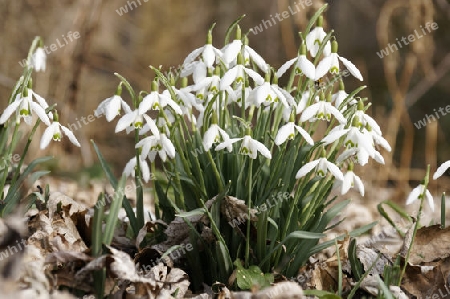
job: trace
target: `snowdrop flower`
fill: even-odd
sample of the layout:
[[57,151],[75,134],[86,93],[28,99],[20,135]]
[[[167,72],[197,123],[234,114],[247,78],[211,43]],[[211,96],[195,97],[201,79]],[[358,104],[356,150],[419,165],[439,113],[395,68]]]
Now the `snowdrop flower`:
[[192,87],[192,91],[196,91],[197,92],[196,96],[200,99],[204,99],[206,98],[206,94],[209,93],[215,94],[219,92],[220,82],[221,78],[220,77],[220,68],[216,67],[214,74],[210,76],[205,77],[198,82]]
[[302,167],[299,169],[295,177],[297,179],[298,179],[304,176],[310,172],[311,170],[315,169],[315,171],[319,176],[323,177],[327,175],[328,170],[331,172],[334,177],[342,181],[344,180],[343,174],[337,166],[331,162],[330,162],[324,157],[322,157],[314,161],[307,163]]
[[307,59],[306,56],[306,45],[302,44],[299,51],[299,56],[290,60],[283,64],[277,72],[276,74],[279,79],[296,61],[295,69],[296,73],[303,74],[308,78],[312,80],[315,80],[315,72],[316,72],[314,64]]
[[292,140],[293,139],[294,139],[296,129],[298,131],[308,144],[313,145],[314,145],[314,142],[310,135],[302,128],[294,123],[292,118],[291,116],[291,121],[286,124],[279,129],[277,134],[275,138],[275,143],[276,145],[280,145],[286,141],[288,139]]
[[238,64],[232,68],[227,71],[222,78],[220,84],[220,90],[225,90],[234,82],[245,83],[244,78],[246,74],[254,80],[257,85],[261,85],[264,83],[264,79],[256,72],[249,68],[245,68],[242,64],[242,55],[238,54]]
[[178,114],[182,114],[182,111],[179,105],[171,99],[170,91],[166,90],[161,94],[159,95],[157,82],[153,81],[152,84],[151,92],[143,98],[142,102],[139,105],[139,114],[145,114],[149,109],[155,110],[159,110],[164,107],[169,106]]
[[[146,161],[139,154],[139,164],[142,176],[142,177],[146,183],[150,180],[150,170],[148,165]],[[137,165],[137,161],[136,157],[135,157],[128,161],[124,169],[123,173],[128,177],[130,176],[135,177],[135,172]]]
[[344,176],[343,179],[342,184],[341,195],[343,195],[347,193],[351,187],[356,187],[356,189],[360,192],[361,196],[364,196],[364,185],[361,180],[353,171],[353,164],[351,163],[347,172]]
[[[226,141],[230,139],[229,135],[222,129],[216,124],[212,124],[205,133],[203,139],[203,146],[205,150],[205,151],[209,151],[214,143],[216,143],[220,142],[220,140]],[[232,144],[229,144],[227,148],[230,153],[232,150]]]
[[381,129],[375,120],[364,112],[364,104],[362,100],[358,101],[358,106],[357,110],[352,117],[351,121],[352,121],[354,120],[352,119],[357,117],[363,126],[365,126],[369,125],[377,134],[381,136],[382,134]]
[[[299,101],[296,106],[296,114],[300,114],[305,109],[307,105],[311,94],[309,90],[308,90],[304,92],[303,92],[301,97]],[[314,100],[315,103],[319,102],[319,96],[316,96]]]
[[[344,106],[340,109],[339,108],[344,101],[345,100],[347,99],[348,95],[345,91],[344,85],[342,80],[340,80],[339,84],[339,88],[338,92],[332,95],[332,97],[331,102],[334,103],[334,106],[341,111],[343,111],[347,110],[347,106],[346,105]],[[350,105],[353,105],[357,103],[357,101],[356,100],[352,98],[349,102]]]
[[[347,121],[340,111],[334,107],[330,102],[322,99],[318,102],[308,107],[304,110],[300,119],[301,122],[304,122],[308,120],[312,121],[316,119],[324,119],[330,121],[332,115],[342,124],[346,124]],[[331,101],[331,96],[330,99]]]
[[190,63],[189,64],[183,65],[182,69],[180,73],[180,77],[184,78],[190,75],[192,75],[192,76],[194,83],[196,83],[200,81],[207,76],[207,68],[206,64],[202,61],[194,61]]
[[436,171],[433,176],[433,180],[435,180],[443,175],[447,170],[450,166],[450,160],[442,164]]
[[43,48],[42,47],[38,47],[33,55],[31,60],[32,64],[32,66],[37,72],[41,71],[45,71],[46,67],[46,54]]
[[78,147],[82,146],[80,144],[72,132],[66,127],[60,124],[58,120],[58,116],[56,112],[55,111],[54,119],[53,123],[49,126],[48,126],[44,132],[40,142],[40,147],[41,149],[45,149],[49,144],[52,139],[55,141],[61,141],[62,136],[63,136],[62,132],[66,135],[72,143]]
[[254,139],[252,139],[250,135],[247,135],[242,138],[232,138],[225,141],[216,146],[215,150],[218,151],[227,148],[231,153],[230,149],[232,149],[231,145],[242,139],[242,143],[240,148],[239,153],[244,155],[248,155],[250,158],[255,159],[257,158],[257,152],[259,151],[265,158],[271,159],[272,157],[270,152],[265,145],[258,141]]
[[264,83],[254,88],[250,94],[248,100],[249,102],[258,107],[262,104],[267,106],[271,104],[280,102],[286,107],[293,105],[295,105],[295,101],[293,97],[286,91],[278,86],[277,82],[277,78],[275,75],[273,84],[270,83],[270,73],[266,73],[266,79]]
[[328,72],[335,74],[339,74],[339,59],[353,76],[357,78],[358,80],[363,81],[362,76],[360,72],[353,63],[346,59],[338,55],[337,52],[338,45],[336,41],[332,41],[332,53],[321,60],[317,66],[315,76],[315,81],[321,78]]
[[[322,27],[323,22],[323,18],[321,15],[318,19],[316,27],[312,30],[309,33],[306,37],[306,45],[312,57],[316,56],[321,45],[322,45],[323,41],[327,34],[324,31]],[[326,56],[330,55],[331,51],[331,49],[330,42],[328,41],[325,46],[323,50],[323,54]]]
[[250,59],[265,73],[269,72],[269,67],[262,57],[255,51],[250,47],[246,43],[244,44],[241,39],[241,30],[238,24],[236,31],[236,39],[222,49],[224,62],[229,66],[227,67],[234,67],[237,63],[237,57],[239,53],[243,50],[244,61],[244,65],[249,65]]
[[121,85],[119,85],[118,89],[115,95],[102,101],[94,112],[94,116],[98,117],[102,115],[105,115],[107,121],[110,122],[117,116],[120,115],[121,108],[127,113],[132,112],[129,106],[121,97]]
[[141,156],[148,156],[151,162],[154,162],[155,158],[157,153],[164,163],[168,157],[172,159],[175,157],[175,148],[171,140],[167,137],[165,133],[162,134],[150,136],[143,139],[136,144],[136,148],[142,148]]
[[190,65],[195,59],[201,55],[202,59],[206,66],[207,67],[211,69],[216,59],[221,59],[223,54],[219,49],[215,48],[212,44],[212,28],[208,31],[207,40],[207,41],[205,45],[192,51],[185,59],[183,63],[183,65]]
[[425,196],[432,211],[434,211],[434,200],[431,194],[428,189],[425,189],[425,185],[423,183],[418,186],[412,190],[407,199],[406,204],[407,205],[408,205],[416,201],[422,199],[424,195]]
[[131,132],[134,129],[142,129],[144,125],[144,115],[139,112],[139,109],[134,109],[136,110],[130,111],[121,117],[118,122],[116,126],[115,131],[117,133],[126,129],[127,134]]
[[23,94],[17,94],[15,100],[5,109],[3,113],[0,117],[0,124],[4,124],[10,117],[16,111],[16,122],[19,123],[21,117],[29,125],[31,125],[32,119],[32,112],[35,112],[40,119],[44,123],[48,126],[50,126],[50,120],[44,111],[48,106],[46,102],[40,96],[38,101],[42,101],[42,104],[47,106],[45,109],[39,104],[32,101],[32,94],[36,95],[31,89],[25,88]]

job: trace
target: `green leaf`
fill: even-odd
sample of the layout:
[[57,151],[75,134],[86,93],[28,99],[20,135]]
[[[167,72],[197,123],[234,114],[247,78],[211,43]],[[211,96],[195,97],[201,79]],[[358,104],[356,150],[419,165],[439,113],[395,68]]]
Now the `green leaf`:
[[227,30],[225,36],[225,45],[229,43],[230,37],[231,34],[233,30],[241,20],[243,18],[247,15],[244,14],[241,16],[232,23]]
[[248,290],[255,286],[259,288],[263,288],[269,286],[274,280],[274,275],[269,273],[264,274],[258,266],[251,266],[247,269],[243,268],[242,264],[241,264],[240,260],[236,260],[235,264],[237,267],[236,273],[237,283],[238,287],[242,290]]
[[362,227],[351,231],[349,234],[350,237],[356,237],[361,235],[365,233],[374,227],[374,226],[379,222],[375,221]]
[[[102,167],[111,185],[115,190],[117,186],[117,180],[113,174],[100,151],[97,146],[93,140],[91,140],[91,142],[98,157]],[[138,226],[137,220],[131,205],[128,199],[124,196],[126,199],[122,201],[123,207],[125,209],[127,217],[128,217],[130,221],[130,225],[132,229],[135,238],[138,234],[140,229]]]
[[124,189],[126,181],[126,176],[127,175],[123,174],[121,179],[118,184],[114,194],[112,204],[111,202],[109,213],[107,218],[105,232],[103,236],[103,243],[106,245],[110,245],[113,238],[116,225],[119,219],[118,218],[119,211],[122,205],[122,201],[124,197]]
[[356,281],[360,280],[363,274],[363,267],[361,263],[357,257],[356,250],[356,239],[352,238],[349,245],[348,252],[351,269],[353,275]]
[[194,216],[204,215],[206,213],[204,208],[198,208],[196,209],[188,212],[184,212],[174,215],[183,218],[188,218]]
[[320,299],[341,299],[343,298],[337,295],[326,291],[320,290],[304,290],[303,293],[308,296],[315,296],[319,298]]

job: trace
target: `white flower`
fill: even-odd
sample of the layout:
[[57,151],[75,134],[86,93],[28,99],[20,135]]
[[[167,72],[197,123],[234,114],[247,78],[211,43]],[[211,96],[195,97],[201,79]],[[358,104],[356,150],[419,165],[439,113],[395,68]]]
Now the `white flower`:
[[[339,56],[336,52],[334,52],[322,59],[317,66],[315,76],[315,81],[321,78],[328,72],[335,74],[339,74],[339,59],[349,71],[352,75],[361,81],[364,81],[360,72],[354,64],[348,60],[344,58]],[[334,40],[332,44],[336,43]]]
[[362,196],[364,196],[364,186],[361,180],[352,170],[348,170],[346,174],[345,174],[343,178],[342,185],[341,195],[343,195],[347,193],[351,187],[355,187],[359,191]]
[[221,59],[223,54],[220,50],[215,48],[212,44],[212,35],[210,30],[208,33],[207,44],[201,47],[196,49],[189,54],[186,58],[183,63],[183,65],[187,65],[194,61],[197,57],[201,56],[204,62],[208,68],[212,68],[214,63],[217,59]]
[[243,47],[243,55],[245,60],[244,65],[249,65],[250,59],[265,73],[267,73],[269,69],[266,63],[262,57],[255,51],[247,45],[243,45],[242,41],[239,39],[235,39],[231,43],[227,45],[222,49],[224,62],[230,67],[234,67],[237,63],[237,57]]
[[[212,124],[205,133],[203,139],[203,146],[205,150],[206,151],[210,150],[211,146],[212,148],[213,143],[219,143],[221,139],[224,141],[230,139],[229,135],[222,129],[216,124]],[[230,144],[227,148],[230,153],[232,150],[232,145]]]
[[344,180],[343,174],[342,173],[338,167],[334,164],[330,162],[325,158],[320,158],[316,160],[305,164],[304,166],[299,169],[295,177],[297,179],[298,179],[304,176],[309,173],[309,172],[315,168],[317,170],[315,170],[318,175],[323,177],[327,175],[328,170],[331,172],[334,177],[342,181]]
[[172,159],[175,157],[175,148],[173,144],[169,138],[167,138],[166,133],[161,134],[147,137],[143,139],[136,144],[136,148],[142,148],[141,156],[148,156],[151,162],[154,162],[155,158],[157,153],[164,163],[168,157]]
[[443,175],[447,170],[450,166],[450,160],[445,162],[436,170],[436,171],[433,176],[433,180],[435,180]]
[[289,107],[291,105],[295,105],[295,101],[293,97],[287,92],[276,84],[272,84],[266,81],[261,85],[256,87],[250,92],[248,100],[249,102],[258,107],[262,104],[267,106],[273,103],[281,102],[285,107]]
[[301,73],[305,75],[307,77],[312,80],[315,80],[315,74],[316,70],[313,63],[309,61],[306,57],[306,55],[299,55],[299,56],[288,61],[280,67],[276,74],[279,79],[286,71],[288,69],[292,66],[293,63],[297,61],[295,68],[296,73]]
[[155,110],[159,110],[169,105],[177,114],[182,114],[182,111],[180,107],[176,102],[171,99],[170,93],[168,90],[164,90],[163,94],[159,94],[158,91],[152,91],[144,97],[142,101],[139,105],[139,114],[145,114],[149,109]]
[[354,114],[351,119],[352,122],[355,117],[358,117],[358,120],[361,122],[362,126],[366,127],[368,125],[379,135],[381,136],[382,134],[381,129],[377,123],[373,118],[366,114],[364,112],[362,109],[359,109],[360,107],[358,109]]
[[[18,94],[13,102],[5,109],[3,113],[0,117],[0,124],[4,124],[15,111],[16,113],[16,122],[19,123],[21,117],[27,124],[31,125],[32,117],[32,112],[35,112],[40,119],[48,126],[50,126],[50,118],[46,115],[45,110],[41,105],[36,103],[32,101],[32,96],[34,93],[30,88],[26,92],[26,96],[22,96],[22,94]],[[43,100],[40,96],[38,101]],[[45,100],[42,104],[46,105]]]
[[[142,176],[142,177],[146,183],[150,180],[150,170],[148,165],[146,161],[140,155],[139,157],[139,164]],[[124,169],[123,173],[128,177],[130,176],[135,177],[135,172],[137,164],[137,160],[136,157],[135,157],[128,161]]]
[[420,185],[413,189],[409,195],[406,202],[406,206],[412,203],[417,200],[421,199],[424,194],[432,211],[434,211],[434,200],[431,194],[428,189],[425,189],[425,185],[421,184]]
[[142,129],[144,124],[144,118],[143,114],[140,114],[138,109],[129,112],[122,116],[119,120],[116,126],[115,131],[117,133],[126,129],[127,134],[133,130],[134,129]]
[[97,117],[104,114],[108,122],[112,121],[117,115],[120,115],[121,109],[121,108],[127,113],[131,112],[131,110],[128,104],[118,95],[115,95],[102,101],[94,112],[94,115]]
[[288,123],[281,127],[278,131],[277,135],[275,139],[275,145],[279,145],[283,143],[288,139],[292,140],[293,139],[294,139],[295,134],[295,130],[297,130],[302,136],[308,144],[313,145],[314,143],[313,139],[311,137],[304,129],[297,125],[296,126],[294,122],[288,122]]
[[[316,56],[325,36],[326,38],[326,34],[321,26],[317,26],[312,30],[309,33],[306,37],[306,45],[312,57]],[[331,51],[331,46],[329,41],[328,41],[325,46],[323,52],[324,55],[326,56],[330,55]]]
[[207,76],[207,68],[206,64],[202,61],[194,61],[190,63],[183,66],[180,73],[180,77],[186,77],[192,74],[193,79],[194,83],[196,83],[200,81]]
[[196,97],[202,100],[206,98],[208,93],[215,94],[219,92],[220,82],[221,78],[217,75],[213,75],[209,77],[205,77],[195,84],[192,88],[192,90],[197,92]]
[[80,144],[72,132],[66,127],[62,125],[57,121],[54,121],[44,132],[40,142],[40,148],[43,149],[47,147],[52,139],[55,141],[61,141],[62,135],[63,137],[62,131],[66,135],[73,144],[79,147],[81,146]]
[[[348,94],[344,91],[346,90],[339,90],[338,92],[332,95],[332,101],[331,101],[338,110],[339,108],[344,101],[348,96]],[[349,103],[351,105],[353,105],[357,103],[358,102],[354,99],[351,99]],[[340,111],[344,111],[347,110],[347,106],[343,106],[340,110]]]
[[329,122],[332,114],[342,125],[348,122],[343,115],[329,102],[322,100],[308,107],[304,110],[300,119],[301,122],[304,122],[308,120],[312,121],[316,119],[325,119]]
[[255,82],[257,85],[261,85],[264,83],[264,79],[257,73],[251,69],[247,68],[240,64],[238,64],[232,68],[227,71],[223,76],[220,83],[220,90],[225,90],[234,82],[242,83],[245,82],[244,79],[245,73],[251,77]]
[[272,157],[270,152],[265,145],[258,141],[254,139],[252,139],[250,135],[247,135],[242,138],[232,138],[225,141],[216,146],[215,150],[218,151],[227,148],[231,153],[230,149],[233,149],[229,146],[238,141],[243,140],[240,148],[239,153],[244,155],[248,155],[250,158],[255,159],[257,158],[257,153],[258,151],[265,157],[269,159]]
[[43,48],[42,47],[38,47],[32,57],[32,67],[38,72],[42,70],[43,71],[45,71],[46,67],[46,54]]

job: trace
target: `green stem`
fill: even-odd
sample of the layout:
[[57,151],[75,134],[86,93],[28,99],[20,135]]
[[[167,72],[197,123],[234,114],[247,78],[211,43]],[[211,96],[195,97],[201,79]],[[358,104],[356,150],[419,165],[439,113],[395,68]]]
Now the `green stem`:
[[248,211],[247,228],[246,235],[246,240],[245,261],[245,267],[248,268],[249,266],[249,262],[250,242],[250,236],[251,218],[252,198],[252,179],[253,181],[252,173],[253,159],[249,157],[249,171],[248,192],[248,199],[247,203]]

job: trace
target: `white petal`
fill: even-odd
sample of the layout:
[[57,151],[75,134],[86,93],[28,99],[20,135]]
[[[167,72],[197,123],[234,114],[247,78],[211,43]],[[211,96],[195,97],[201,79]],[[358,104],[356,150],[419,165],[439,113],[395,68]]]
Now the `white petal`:
[[236,78],[238,73],[238,69],[239,65],[238,65],[228,70],[223,76],[220,83],[220,90],[224,90],[233,83],[233,82]]
[[407,205],[411,204],[412,203],[417,200],[423,191],[423,185],[420,185],[418,186],[412,190],[407,199],[406,204]]
[[73,133],[66,127],[61,125],[61,128],[64,133],[69,139],[73,144],[79,147],[81,147],[80,143],[78,141]]
[[429,205],[432,211],[434,212],[434,201],[433,197],[429,191],[430,190],[426,190],[425,193],[425,195],[427,199]]
[[154,103],[158,101],[158,97],[159,95],[157,91],[152,91],[152,92],[144,97],[142,101],[139,105],[139,114],[143,114],[150,110]]
[[352,75],[361,81],[363,81],[363,78],[360,72],[354,64],[348,60],[342,57],[339,57],[339,58],[347,69],[349,70]]
[[342,183],[341,195],[343,195],[347,193],[351,187],[353,180],[353,173],[352,171],[348,171],[344,176]]
[[250,69],[246,68],[244,68],[244,71],[254,80],[257,85],[261,85],[265,82],[264,81],[263,77],[256,72]]
[[315,75],[315,80],[317,80],[321,78],[325,75],[327,74],[331,67],[333,59],[331,55],[322,59],[319,63],[316,68]]
[[205,151],[209,151],[213,144],[218,133],[217,126],[218,128],[218,126],[214,124],[212,125],[211,125],[205,133],[203,139],[203,146],[205,150]]
[[230,145],[231,145],[236,142],[243,139],[244,138],[231,138],[219,144],[215,147],[215,150],[218,151],[223,149],[226,148],[230,149]]
[[330,171],[337,179],[342,180],[343,180],[343,175],[339,168],[334,164],[331,162],[327,161],[327,167]]
[[30,102],[30,106],[33,111],[36,112],[36,113],[43,123],[44,123],[48,126],[50,125],[50,121],[45,111],[41,106],[36,103],[32,102]]
[[142,176],[142,177],[146,183],[147,182],[150,180],[150,170],[148,165],[146,161],[142,159],[140,161],[140,168]]
[[29,93],[30,91],[35,98],[39,104],[44,110],[48,108],[49,107],[46,101],[46,100],[36,93],[30,89],[29,88]]
[[272,157],[270,151],[265,145],[258,141],[254,140],[254,144],[256,144],[256,147],[259,152],[261,152],[262,155],[268,159],[271,159]]
[[289,60],[282,65],[277,72],[276,75],[279,79],[296,61],[297,61],[298,57],[292,58],[294,59]]
[[320,160],[321,159],[319,159],[311,162],[307,163],[302,167],[299,169],[295,177],[297,179],[298,179],[306,175],[307,174],[319,164]]
[[298,65],[304,75],[312,80],[316,80],[315,77],[315,73],[316,71],[313,63],[312,63],[307,59],[305,55],[301,55],[299,58]]
[[433,180],[435,180],[443,175],[445,172],[450,166],[450,160],[449,160],[444,163],[440,165],[436,171],[433,176]]
[[326,108],[328,112],[329,112],[333,115],[334,115],[337,120],[342,124],[346,124],[347,122],[346,118],[344,117],[340,111],[333,106],[332,107],[331,103],[326,103],[329,104]]
[[215,61],[215,52],[212,45],[211,44],[207,44],[206,46],[205,44],[204,50],[202,54],[203,61],[204,61],[207,67],[211,68],[213,65]]
[[279,129],[277,135],[275,139],[275,144],[278,145],[284,143],[289,136],[290,135],[294,133],[294,123],[292,122],[290,122],[286,124]]
[[263,58],[255,51],[251,48],[249,46],[245,45],[244,47],[246,52],[247,51],[253,61],[264,73],[267,73],[269,69],[269,68],[267,64]]
[[49,144],[52,139],[56,128],[59,124],[55,122],[48,127],[47,127],[42,136],[40,143],[40,148],[41,150],[46,148]]
[[120,118],[116,126],[115,131],[116,133],[121,131],[130,126],[131,122],[132,123],[136,116],[136,111],[135,111],[126,114]]
[[136,157],[135,157],[128,161],[124,169],[123,173],[124,173],[128,176],[135,176],[135,171],[136,161]]
[[159,138],[159,135],[160,137],[158,126],[157,128],[156,124],[148,115],[144,114],[143,116],[147,123],[153,135]]
[[0,118],[0,124],[4,124],[9,118],[17,109],[21,103],[21,101],[19,100],[15,100],[17,101],[12,102],[4,111]]
[[317,113],[320,107],[320,103],[316,103],[306,108],[303,112],[300,118],[300,122],[304,122],[314,117]]
[[120,98],[116,95],[114,96],[113,96],[108,104],[105,108],[106,112],[105,115],[108,122],[112,121],[118,114],[121,106]]
[[322,139],[322,143],[323,141],[325,145],[332,143],[347,133],[348,133],[349,129],[345,129],[341,130],[337,130],[333,131],[333,130],[329,132],[329,134]]
[[202,52],[205,47],[206,46],[203,46],[194,50],[189,54],[188,55],[185,59],[183,63],[183,65],[185,65],[189,64],[195,60]]
[[354,177],[354,186],[355,184],[357,191],[358,189],[362,197],[363,195],[364,197],[365,192],[364,187],[364,185],[360,178],[356,175]]
[[225,52],[224,50],[223,59],[226,64],[232,63],[231,62],[236,58],[238,54],[241,50],[242,45],[242,41],[240,40],[234,40],[228,45],[227,46]]
[[314,145],[314,141],[313,140],[309,134],[309,133],[304,130],[304,129],[299,126],[296,125],[295,127],[297,130],[302,136],[308,144],[313,145]]
[[173,159],[175,156],[175,152],[176,154],[175,148],[173,144],[170,139],[169,140],[165,134],[161,134],[161,142],[165,151],[166,151],[169,157]]

